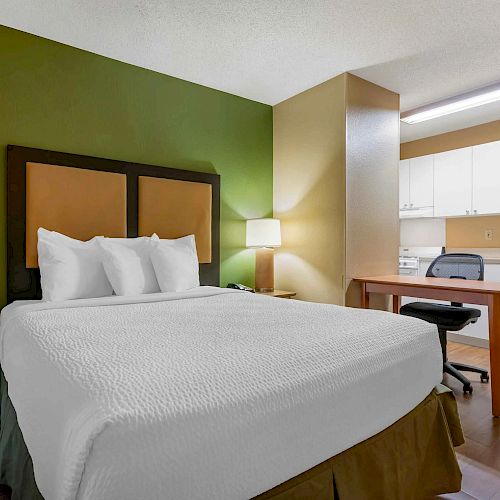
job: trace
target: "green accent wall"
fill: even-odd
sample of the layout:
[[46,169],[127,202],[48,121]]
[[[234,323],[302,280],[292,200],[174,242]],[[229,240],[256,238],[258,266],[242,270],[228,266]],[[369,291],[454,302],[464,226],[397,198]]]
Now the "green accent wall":
[[0,26],[0,306],[6,302],[6,145],[12,144],[184,169],[217,173],[221,175],[221,283],[224,287],[229,281],[253,284],[254,256],[252,251],[245,249],[245,219],[272,215],[272,107],[110,59],[19,31]]

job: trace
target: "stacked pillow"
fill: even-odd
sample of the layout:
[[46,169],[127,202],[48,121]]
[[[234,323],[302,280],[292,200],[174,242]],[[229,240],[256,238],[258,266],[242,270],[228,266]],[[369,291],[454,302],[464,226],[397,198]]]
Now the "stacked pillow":
[[86,242],[73,239],[56,232],[50,231],[40,228],[38,232],[38,256],[41,279],[43,300],[56,301],[79,298],[86,298],[108,296],[112,294],[113,289],[104,271],[101,261],[101,252],[96,238]]
[[124,238],[111,238],[97,237],[97,241],[102,255],[102,262],[105,273],[116,295],[135,295],[160,292],[160,288],[157,281],[151,260],[151,243],[149,237],[143,237],[130,239]]
[[135,295],[162,292],[179,292],[199,286],[199,268],[194,235],[172,240],[162,240],[155,233],[152,237],[126,238],[107,238],[99,236],[83,242],[58,233],[40,228],[38,232],[38,253],[43,299],[47,301],[58,301],[82,298],[88,298],[114,295]]
[[154,233],[150,240],[151,250],[150,257],[159,286],[162,292],[177,292],[193,288],[199,286],[199,266],[194,235],[186,236],[175,240],[161,239]]

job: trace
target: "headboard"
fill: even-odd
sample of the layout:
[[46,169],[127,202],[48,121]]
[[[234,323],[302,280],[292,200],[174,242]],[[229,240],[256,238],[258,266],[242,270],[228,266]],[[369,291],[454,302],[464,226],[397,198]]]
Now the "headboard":
[[79,155],[10,145],[7,150],[7,302],[19,299],[41,299],[41,290],[36,247],[37,243],[36,230],[40,227],[60,232],[81,240],[86,240],[98,235],[113,237],[134,237],[156,233],[162,238],[176,238],[189,234],[195,234],[200,267],[200,284],[219,286],[220,194],[220,179],[218,175]]

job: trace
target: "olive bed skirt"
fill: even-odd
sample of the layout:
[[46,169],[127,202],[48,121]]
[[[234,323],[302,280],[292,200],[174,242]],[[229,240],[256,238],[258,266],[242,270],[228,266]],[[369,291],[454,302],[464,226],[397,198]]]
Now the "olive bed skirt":
[[[424,499],[440,494],[460,491],[461,473],[452,447],[464,443],[456,402],[452,392],[443,386],[438,386],[416,408],[385,430],[257,497],[258,499],[289,500],[359,500],[368,499],[401,500]],[[18,425],[16,415],[7,391],[7,382],[0,370],[0,484],[8,485],[12,490],[12,500],[43,500],[35,481],[32,462]]]
[[320,500],[407,500],[428,499],[440,494],[456,492],[461,489],[461,473],[453,447],[465,443],[454,395],[447,387],[439,385],[415,409],[381,432],[257,497],[258,499],[287,500],[311,499]]

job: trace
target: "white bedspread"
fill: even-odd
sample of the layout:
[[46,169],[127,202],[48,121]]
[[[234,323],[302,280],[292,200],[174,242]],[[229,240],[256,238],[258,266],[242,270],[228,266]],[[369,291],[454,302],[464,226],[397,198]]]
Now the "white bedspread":
[[162,499],[245,499],[261,493],[386,428],[421,402],[441,379],[441,355],[435,327],[415,319],[387,313],[280,299],[209,287],[204,287],[182,294],[165,294],[80,300],[61,303],[19,302],[2,311],[0,358],[21,429],[33,461],[36,481],[46,500],[73,499],[91,500]]

